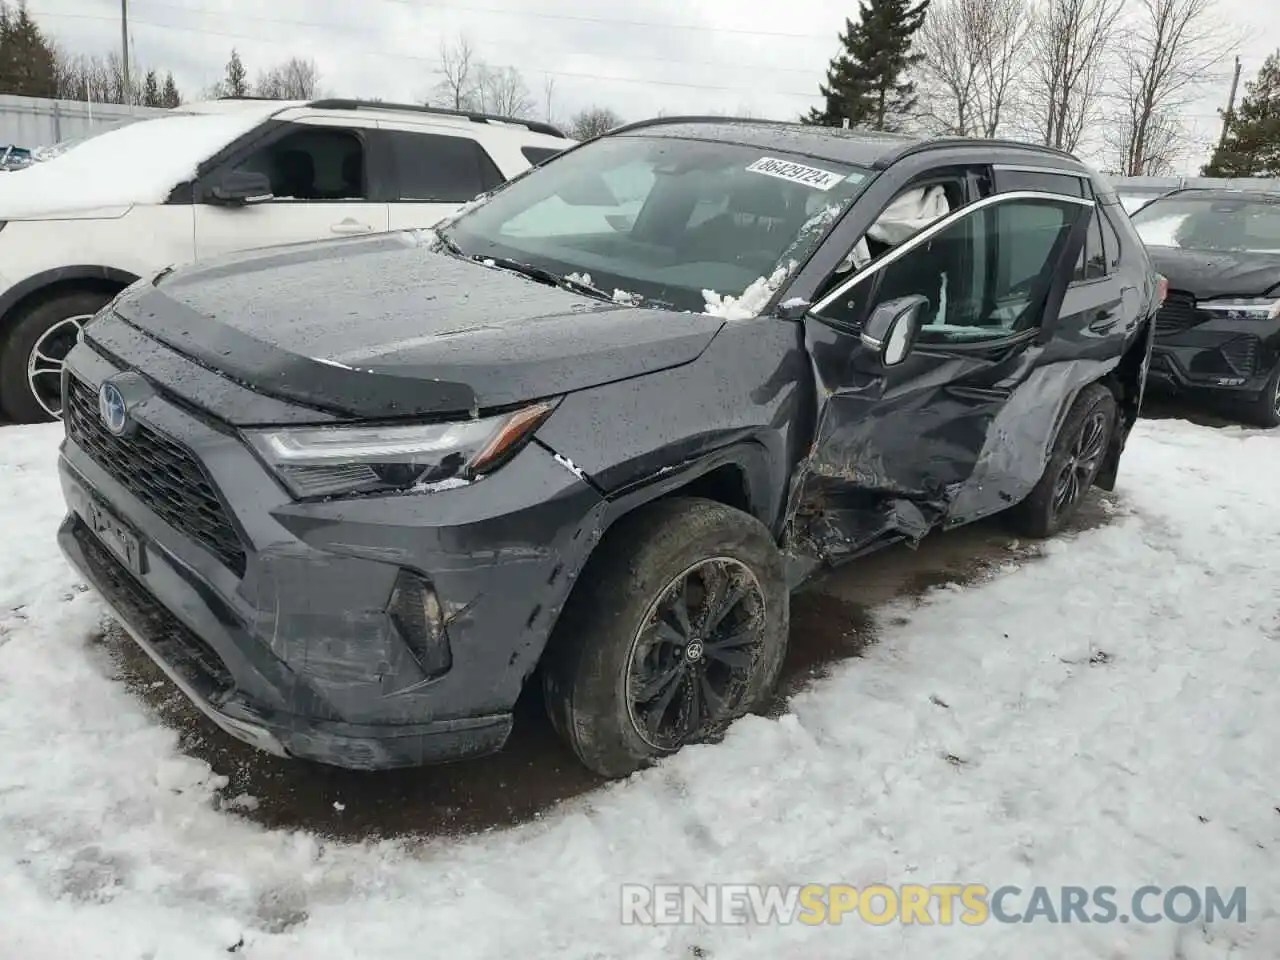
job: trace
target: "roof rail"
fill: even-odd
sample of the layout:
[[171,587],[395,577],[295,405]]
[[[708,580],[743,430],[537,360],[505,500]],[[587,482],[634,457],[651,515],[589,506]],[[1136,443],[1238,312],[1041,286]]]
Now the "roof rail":
[[310,101],[307,106],[317,109],[347,110],[370,109],[413,112],[466,119],[475,122],[497,122],[524,126],[532,132],[562,139],[569,139],[563,131],[551,124],[537,121],[485,113],[424,105],[353,99],[330,98]]
[[646,118],[609,129],[608,133],[613,134],[622,133],[655,126],[685,123],[747,123],[763,125],[791,126],[798,125],[798,121],[787,121],[767,119],[706,115],[683,115]]

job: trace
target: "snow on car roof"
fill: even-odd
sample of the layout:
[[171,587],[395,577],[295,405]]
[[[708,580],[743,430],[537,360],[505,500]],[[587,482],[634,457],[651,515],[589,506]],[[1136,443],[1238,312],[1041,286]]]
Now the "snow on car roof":
[[163,202],[177,184],[192,177],[199,165],[241,135],[247,133],[282,107],[277,101],[226,113],[166,116],[135,121],[85,138],[53,156],[5,176],[0,183],[0,219],[26,217],[83,209]]

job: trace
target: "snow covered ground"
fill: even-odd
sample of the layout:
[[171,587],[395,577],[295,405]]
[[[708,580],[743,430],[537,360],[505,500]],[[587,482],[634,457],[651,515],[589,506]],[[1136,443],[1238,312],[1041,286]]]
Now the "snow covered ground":
[[[787,716],[744,720],[721,745],[690,749],[660,767],[566,805],[533,824],[464,839],[347,844],[258,825],[218,807],[222,778],[176,750],[177,737],[118,683],[95,635],[103,614],[92,594],[80,590],[52,544],[62,507],[53,469],[58,427],[0,428],[0,956],[18,958],[342,958],[709,958],[735,960],[888,956],[918,958],[1274,958],[1280,955],[1280,746],[1280,597],[1274,581],[1280,565],[1280,436],[1170,422],[1142,422],[1122,468],[1122,516],[1108,526],[1050,544],[1046,555],[979,586],[937,590],[921,605],[880,611],[880,643],[795,698]],[[1248,887],[1247,922],[1065,925],[870,926],[854,918],[839,926],[621,926],[619,884],[652,882],[941,883],[955,880],[1001,885],[1113,885],[1124,894],[1143,884]]]

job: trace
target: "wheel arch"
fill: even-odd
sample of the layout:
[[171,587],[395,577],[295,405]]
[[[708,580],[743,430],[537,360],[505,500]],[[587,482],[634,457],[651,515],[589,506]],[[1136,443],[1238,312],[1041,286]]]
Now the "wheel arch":
[[115,294],[141,278],[129,272],[109,266],[82,264],[55,268],[28,277],[0,295],[0,339],[3,338],[16,319],[33,306],[64,293],[98,290],[109,295]]
[[694,497],[715,501],[739,510],[758,519],[776,535],[783,497],[771,451],[762,443],[752,440],[743,440],[673,469],[660,470],[611,494],[602,525],[602,535],[616,522],[634,511],[659,500],[680,497]]
[[[568,605],[573,595],[590,581],[590,573],[612,547],[611,536],[620,521],[662,501],[685,497],[715,501],[753,516],[768,528],[776,543],[778,526],[781,521],[782,490],[773,491],[771,477],[774,462],[768,449],[762,442],[743,440],[672,469],[661,469],[609,495],[595,533],[594,544],[582,559],[575,577],[560,606],[561,610]],[[538,673],[542,662],[559,632],[558,620],[548,633],[547,642],[538,652],[523,680],[525,688]]]

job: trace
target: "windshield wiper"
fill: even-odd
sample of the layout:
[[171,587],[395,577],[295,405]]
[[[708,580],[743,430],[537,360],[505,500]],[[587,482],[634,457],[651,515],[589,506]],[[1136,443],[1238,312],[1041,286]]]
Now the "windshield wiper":
[[547,269],[508,258],[477,255],[471,255],[473,260],[515,272],[542,283],[610,302],[614,302],[612,297],[604,291],[582,281],[557,274]]

